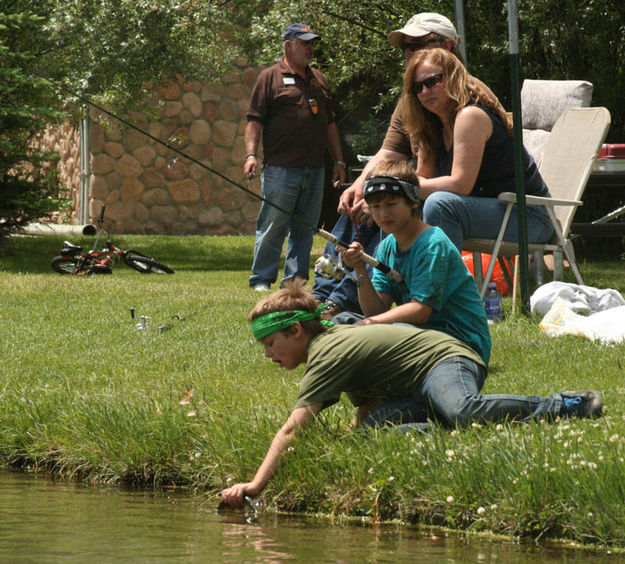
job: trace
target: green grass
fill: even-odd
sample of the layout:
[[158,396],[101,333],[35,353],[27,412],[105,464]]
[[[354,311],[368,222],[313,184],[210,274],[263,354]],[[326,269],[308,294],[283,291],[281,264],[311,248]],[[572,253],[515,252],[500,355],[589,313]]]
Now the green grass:
[[[253,244],[252,237],[120,237],[115,243],[150,254],[177,270],[173,276],[143,275],[119,264],[112,275],[83,277],[61,276],[50,270],[49,261],[60,249],[60,237],[12,237],[0,250],[0,459],[6,466],[53,471],[61,476],[101,482],[152,485],[187,484],[216,497],[223,486],[251,478],[294,400],[303,370],[281,371],[263,358],[262,348],[253,341],[245,318],[258,296],[246,287]],[[579,337],[550,338],[540,331],[537,318],[511,317],[492,328],[494,346],[486,392],[546,395],[564,389],[598,389],[604,394],[605,416],[597,421],[575,420],[547,423],[476,426],[460,431],[405,436],[389,431],[354,437],[345,431],[352,410],[345,401],[323,413],[319,421],[298,438],[282,469],[261,497],[261,502],[278,509],[388,519],[539,538],[561,538],[625,549],[625,372],[625,345],[603,346]],[[625,291],[624,262],[582,262],[581,266],[586,284]],[[151,330],[136,331],[128,308],[150,317]],[[155,328],[168,322],[174,326],[167,332]],[[315,250],[320,253],[324,242],[316,240]],[[88,247],[92,239],[76,239]]]

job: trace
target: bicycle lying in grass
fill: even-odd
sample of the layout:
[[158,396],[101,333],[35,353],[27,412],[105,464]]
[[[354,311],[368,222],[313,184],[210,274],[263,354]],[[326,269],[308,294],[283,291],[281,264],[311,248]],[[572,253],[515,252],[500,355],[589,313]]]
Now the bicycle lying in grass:
[[61,255],[53,258],[50,266],[57,272],[61,274],[87,275],[96,274],[111,274],[113,264],[122,258],[128,266],[142,273],[173,274],[174,270],[159,261],[133,250],[124,250],[114,245],[109,238],[101,250],[97,250],[99,241],[103,231],[103,223],[105,206],[103,206],[97,221],[99,227],[93,249],[85,253],[80,245],[76,245],[69,241],[64,241],[61,250]]

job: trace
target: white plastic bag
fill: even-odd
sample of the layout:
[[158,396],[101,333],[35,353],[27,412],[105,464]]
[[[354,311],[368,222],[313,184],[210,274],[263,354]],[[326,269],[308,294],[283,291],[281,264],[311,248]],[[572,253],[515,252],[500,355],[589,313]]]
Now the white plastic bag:
[[603,343],[617,343],[625,341],[625,306],[614,307],[588,316],[580,315],[574,312],[564,299],[557,298],[538,326],[548,335],[555,336],[567,334],[583,336],[593,340],[598,340]]
[[543,285],[536,289],[530,298],[531,312],[540,315],[545,315],[559,298],[565,302],[573,312],[588,315],[616,307],[625,305],[625,301],[619,292],[613,289],[601,289],[583,285],[555,281]]

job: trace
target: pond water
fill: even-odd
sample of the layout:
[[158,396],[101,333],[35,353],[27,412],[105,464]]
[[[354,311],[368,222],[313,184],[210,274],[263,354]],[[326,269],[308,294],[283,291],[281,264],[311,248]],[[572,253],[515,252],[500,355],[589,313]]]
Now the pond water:
[[313,562],[317,563],[404,562],[499,562],[525,564],[541,562],[615,562],[619,559],[606,554],[548,548],[475,538],[465,538],[395,526],[376,527],[354,524],[333,524],[324,520],[285,517],[247,511],[219,511],[215,503],[204,501],[202,497],[176,491],[137,491],[118,488],[56,482],[27,474],[0,472],[0,562],[74,563],[95,562],[204,562]]

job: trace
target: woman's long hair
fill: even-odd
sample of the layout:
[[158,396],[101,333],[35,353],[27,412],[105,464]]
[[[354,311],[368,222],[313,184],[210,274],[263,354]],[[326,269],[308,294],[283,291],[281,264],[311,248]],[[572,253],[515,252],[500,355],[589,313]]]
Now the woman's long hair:
[[408,134],[418,140],[420,148],[427,153],[438,151],[441,141],[441,122],[438,116],[425,109],[418,99],[413,90],[415,71],[420,64],[426,62],[440,68],[443,75],[444,84],[440,88],[444,88],[449,98],[452,126],[459,111],[471,103],[478,103],[494,110],[508,131],[512,131],[512,125],[503,107],[497,98],[478,80],[469,73],[459,59],[448,50],[440,48],[436,48],[416,52],[409,62],[404,76],[402,96],[400,102],[402,109],[404,121]]

